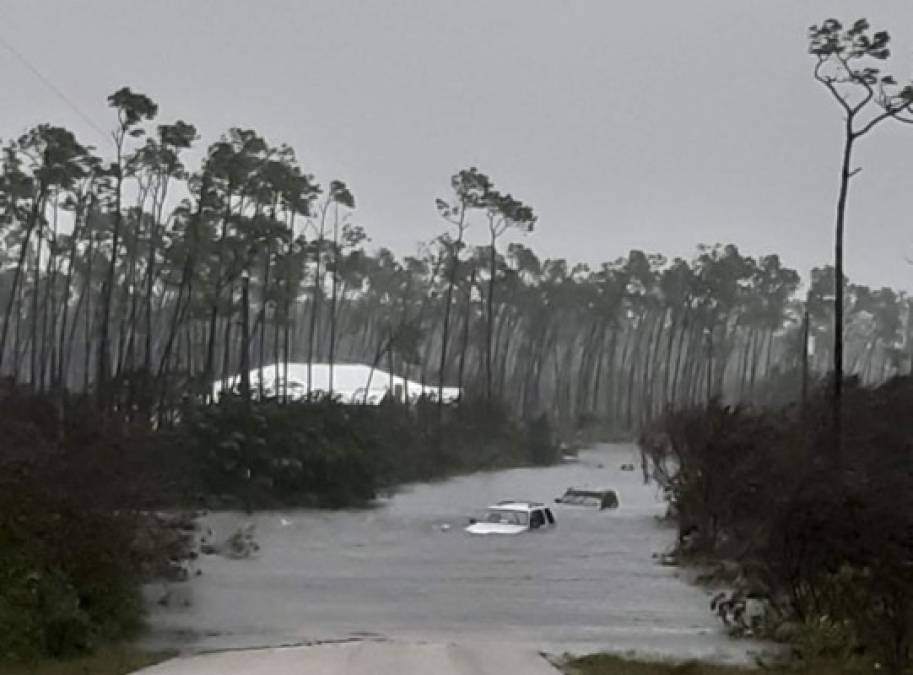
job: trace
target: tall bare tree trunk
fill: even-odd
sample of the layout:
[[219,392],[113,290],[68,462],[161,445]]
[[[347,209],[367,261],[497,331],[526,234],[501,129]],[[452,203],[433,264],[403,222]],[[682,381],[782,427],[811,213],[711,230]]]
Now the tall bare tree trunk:
[[801,363],[801,402],[804,410],[807,404],[809,377],[809,363],[808,354],[810,326],[808,309],[806,309],[803,314],[802,346]]
[[123,166],[122,145],[118,142],[116,162],[115,211],[113,215],[114,226],[113,230],[111,255],[105,279],[102,285],[100,338],[96,366],[97,370],[96,385],[96,403],[99,410],[107,413],[109,402],[108,382],[110,371],[110,356],[109,335],[115,278],[123,219],[122,208]]
[[[19,255],[13,277],[13,281],[4,316],[2,331],[0,335],[0,373],[2,373],[3,361],[7,343],[8,333],[12,317],[14,304],[20,296],[20,287],[32,236],[38,222],[46,192],[46,187],[42,185],[32,203],[24,235],[20,247]],[[17,317],[17,332],[20,322]]]
[[32,288],[30,319],[30,338],[31,342],[29,379],[32,389],[38,391],[38,379],[37,363],[39,348],[38,326],[40,282],[41,272],[40,264],[42,252],[42,225],[40,220],[37,230],[37,240],[34,270],[34,278]]
[[[233,185],[229,183],[226,189],[226,199],[219,240],[216,246],[217,250],[217,263],[213,275],[214,290],[209,320],[209,330],[207,346],[206,364],[204,368],[204,382],[209,383],[214,380],[216,335],[219,310],[219,305],[223,291],[224,259],[224,252],[228,226],[232,211],[231,201],[233,193]],[[201,213],[203,200],[201,199],[199,209]]]
[[[78,242],[83,232],[88,226],[88,214],[86,201],[81,199],[77,207],[70,244],[63,293],[58,351],[58,360],[56,376],[56,383],[65,390],[67,386],[67,371],[69,360],[69,352],[66,348],[66,344],[69,312],[69,301],[71,293],[73,279],[75,274],[76,256],[78,249]],[[81,295],[73,316],[78,318],[78,313],[82,299]]]
[[476,269],[474,265],[471,271],[469,285],[466,292],[466,299],[464,317],[462,342],[459,360],[458,375],[457,385],[459,390],[459,397],[461,401],[463,397],[464,380],[466,360],[466,356],[469,344],[472,302],[472,290],[475,284],[476,278]]
[[846,208],[849,184],[852,174],[850,166],[855,135],[853,127],[853,114],[848,114],[846,120],[845,137],[840,178],[840,185],[836,216],[834,250],[834,265],[835,277],[833,370],[834,374],[832,410],[832,424],[834,436],[834,453],[838,466],[842,459],[842,406],[843,392],[844,318],[843,248]]
[[315,256],[315,277],[312,289],[308,335],[307,364],[307,396],[310,400],[313,386],[312,370],[315,350],[315,346],[323,289],[321,273],[321,263],[323,248],[323,238],[322,233],[318,241]]
[[489,278],[487,301],[487,314],[485,360],[486,386],[486,399],[490,402],[493,396],[493,374],[492,369],[493,347],[494,321],[494,294],[496,282],[497,267],[496,262],[496,239],[494,234],[492,234],[490,243],[491,247],[490,257]]
[[689,334],[689,316],[686,314],[681,322],[674,366],[668,399],[673,409],[677,408],[679,402],[678,397],[678,389],[679,379],[682,368],[682,359],[685,344]]
[[439,428],[442,421],[441,415],[443,410],[443,390],[447,365],[447,355],[453,294],[459,266],[459,252],[463,237],[465,225],[465,203],[460,210],[460,218],[458,224],[458,238],[453,244],[450,259],[450,266],[447,290],[445,296],[441,334],[440,360],[437,403],[439,414]]

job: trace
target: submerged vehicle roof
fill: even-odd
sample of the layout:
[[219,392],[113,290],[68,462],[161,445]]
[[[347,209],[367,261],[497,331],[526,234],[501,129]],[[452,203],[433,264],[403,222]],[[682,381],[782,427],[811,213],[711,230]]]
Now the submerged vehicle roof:
[[567,488],[565,492],[565,496],[571,495],[582,496],[601,497],[616,491],[608,488],[603,489],[575,488]]
[[536,508],[543,508],[545,503],[519,500],[503,500],[495,504],[488,506],[488,509],[493,509],[513,511],[529,511]]
[[585,489],[572,487],[567,489],[562,497],[556,499],[555,502],[576,505],[598,505],[600,510],[608,508],[616,508],[619,504],[618,495],[613,489]]

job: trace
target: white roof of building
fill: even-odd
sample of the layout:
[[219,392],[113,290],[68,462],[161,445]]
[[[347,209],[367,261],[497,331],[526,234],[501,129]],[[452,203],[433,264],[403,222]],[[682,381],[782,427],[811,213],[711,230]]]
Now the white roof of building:
[[[331,388],[331,370],[328,363],[315,363],[310,366],[312,382],[310,389],[312,394],[332,393],[346,403],[362,403],[377,404],[390,392],[406,395],[411,401],[423,394],[436,400],[438,392],[437,386],[420,384],[378,369],[362,364],[345,363],[333,364]],[[288,397],[293,400],[306,397],[308,390],[308,365],[304,363],[288,363]],[[284,364],[270,364],[263,367],[263,387],[265,395],[276,396],[283,393]],[[456,400],[460,394],[459,388],[444,386],[442,398],[446,401]],[[259,392],[259,368],[250,371],[251,392],[255,395]],[[232,389],[240,385],[240,374],[227,380],[227,388]],[[223,388],[223,380],[213,382],[213,393],[217,397]]]

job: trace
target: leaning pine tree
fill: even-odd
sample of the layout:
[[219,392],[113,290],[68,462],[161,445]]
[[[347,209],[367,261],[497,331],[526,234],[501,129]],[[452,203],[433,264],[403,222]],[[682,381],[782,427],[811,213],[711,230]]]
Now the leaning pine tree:
[[848,29],[835,19],[828,19],[819,26],[815,25],[809,28],[809,51],[815,57],[814,78],[827,89],[844,113],[843,148],[836,216],[834,255],[835,276],[833,373],[834,377],[832,410],[835,452],[839,455],[841,443],[842,397],[844,340],[844,284],[843,245],[846,207],[850,181],[861,169],[851,167],[856,142],[887,119],[913,125],[913,84],[900,85],[892,75],[883,73],[875,64],[888,58],[890,37],[886,31],[870,32],[870,24],[864,19],[859,19]]

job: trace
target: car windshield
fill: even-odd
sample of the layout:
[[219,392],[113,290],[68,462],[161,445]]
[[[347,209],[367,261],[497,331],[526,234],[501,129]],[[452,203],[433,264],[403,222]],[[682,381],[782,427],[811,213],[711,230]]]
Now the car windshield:
[[518,525],[528,525],[528,514],[524,512],[502,509],[489,509],[485,516],[484,521],[488,523],[492,523]]

